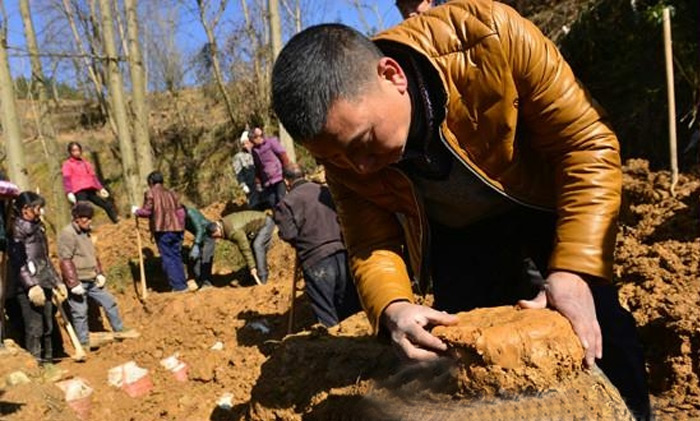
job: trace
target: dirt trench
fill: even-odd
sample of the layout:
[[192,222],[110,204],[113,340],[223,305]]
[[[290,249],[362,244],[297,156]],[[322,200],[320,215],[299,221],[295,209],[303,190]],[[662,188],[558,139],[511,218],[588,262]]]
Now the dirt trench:
[[[270,254],[271,280],[266,286],[252,286],[234,261],[222,259],[215,264],[215,288],[187,294],[168,293],[163,280],[156,277],[149,282],[154,290],[144,305],[137,299],[131,279],[135,273],[136,241],[133,220],[124,220],[119,226],[105,225],[97,229],[98,247],[105,266],[113,269],[110,287],[118,300],[125,323],[143,333],[140,339],[109,343],[92,353],[84,364],[65,359],[57,365],[71,376],[84,377],[94,389],[91,419],[148,420],[327,419],[345,408],[349,411],[379,383],[401,372],[401,363],[387,344],[372,337],[365,317],[360,313],[331,331],[313,325],[313,316],[303,295],[297,300],[296,335],[286,336],[294,257],[291,248],[276,240]],[[700,417],[700,284],[697,265],[700,257],[698,196],[700,179],[696,173],[682,175],[674,198],[669,194],[670,176],[665,172],[650,172],[645,161],[631,160],[624,167],[624,192],[615,268],[622,303],[634,314],[646,352],[653,406],[660,419],[691,419]],[[0,418],[10,420],[76,418],[60,399],[60,394],[25,357],[0,357],[2,378],[12,369],[27,371],[33,387],[0,385]],[[148,396],[132,399],[107,384],[107,370],[131,359],[149,370],[155,387]],[[160,365],[159,360],[175,353],[190,366],[189,382],[179,384]],[[150,271],[157,272],[157,254],[142,225]],[[225,393],[233,394],[230,410],[219,407],[216,402]],[[224,206],[218,203],[204,211],[213,219],[223,211]],[[223,343],[222,351],[209,349],[217,342]]]

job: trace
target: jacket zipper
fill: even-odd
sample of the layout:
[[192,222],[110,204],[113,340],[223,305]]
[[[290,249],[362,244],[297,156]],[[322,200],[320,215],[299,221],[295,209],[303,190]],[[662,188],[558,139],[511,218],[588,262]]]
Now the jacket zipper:
[[[424,217],[425,215],[424,210],[418,200],[413,183],[409,177],[402,171],[395,167],[389,167],[396,172],[407,181],[411,191],[411,195],[415,206],[418,211],[418,218],[420,234],[419,237],[419,247],[421,251],[421,258],[417,261],[419,271],[414,276],[418,275],[418,281],[416,285],[419,295],[424,295],[425,291],[423,292],[424,282],[427,282],[427,272],[430,262],[430,255],[428,251],[430,238],[430,230],[425,226]],[[410,251],[409,252],[409,258],[411,258]],[[417,258],[417,256],[412,258]]]
[[532,204],[521,200],[509,195],[504,191],[501,190],[471,167],[471,165],[460,156],[448,143],[444,137],[442,129],[441,127],[438,131],[440,139],[444,145],[457,160],[461,163],[475,176],[494,191],[500,195],[517,204],[537,210],[552,213],[555,211],[552,209]]

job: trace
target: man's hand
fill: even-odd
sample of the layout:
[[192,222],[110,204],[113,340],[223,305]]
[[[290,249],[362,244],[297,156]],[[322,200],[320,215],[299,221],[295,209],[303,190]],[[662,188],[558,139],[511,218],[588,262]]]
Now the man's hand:
[[427,326],[456,324],[458,320],[456,316],[435,310],[425,306],[417,305],[404,301],[397,301],[388,305],[384,311],[381,321],[390,333],[392,342],[401,354],[409,360],[420,361],[425,361],[438,358],[437,352],[446,351],[447,347],[442,341],[432,335],[425,329]]
[[109,191],[104,188],[102,188],[99,192],[99,196],[105,199],[106,199],[110,197]]
[[189,254],[189,258],[192,260],[196,260],[199,258],[200,254],[200,249],[199,245],[195,244],[194,244],[191,249]]
[[68,201],[72,204],[75,204],[77,200],[75,194],[71,192],[72,193],[68,193],[67,196]]
[[139,207],[135,205],[131,205],[131,212],[133,215],[137,215],[136,214],[139,209]]
[[46,301],[46,297],[44,292],[42,288],[38,285],[33,285],[28,291],[28,297],[32,305],[39,307],[43,307]]
[[600,327],[597,320],[594,301],[588,284],[578,275],[567,272],[552,272],[545,281],[544,289],[532,300],[523,300],[518,303],[522,308],[545,308],[548,304],[569,320],[585,351],[585,362],[588,367],[593,367],[596,358],[602,358],[602,337]]
[[95,286],[98,288],[103,288],[106,283],[106,277],[102,274],[98,274],[95,279]]

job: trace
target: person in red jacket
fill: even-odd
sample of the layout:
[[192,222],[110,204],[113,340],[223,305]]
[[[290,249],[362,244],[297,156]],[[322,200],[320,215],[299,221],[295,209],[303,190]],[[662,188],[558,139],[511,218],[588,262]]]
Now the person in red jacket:
[[104,209],[112,222],[117,223],[119,218],[113,205],[108,199],[110,195],[100,182],[91,164],[82,157],[82,146],[77,142],[70,142],[67,148],[69,155],[68,159],[62,164],[62,171],[64,190],[70,203],[74,205],[78,201],[89,201]]

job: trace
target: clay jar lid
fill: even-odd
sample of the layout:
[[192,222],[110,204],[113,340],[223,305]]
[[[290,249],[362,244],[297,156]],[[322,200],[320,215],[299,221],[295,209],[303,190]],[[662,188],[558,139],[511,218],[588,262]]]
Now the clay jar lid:
[[459,323],[453,326],[438,326],[431,332],[448,345],[450,352],[458,361],[458,390],[467,395],[507,395],[548,390],[562,381],[582,371],[583,349],[568,320],[557,312],[548,309],[526,310],[508,306],[478,309],[468,312],[458,313]]

